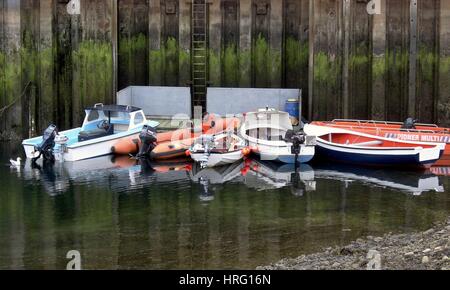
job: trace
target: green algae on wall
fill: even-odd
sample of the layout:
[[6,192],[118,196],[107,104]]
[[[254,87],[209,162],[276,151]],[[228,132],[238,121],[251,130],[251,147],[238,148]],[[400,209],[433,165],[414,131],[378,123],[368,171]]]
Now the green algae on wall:
[[419,48],[418,58],[419,70],[422,77],[424,81],[431,82],[433,82],[434,74],[436,65],[439,61],[439,57],[432,51],[424,47]]
[[236,44],[230,44],[224,49],[222,58],[223,80],[222,85],[226,87],[235,87],[239,86],[239,59]]
[[383,56],[374,56],[372,59],[372,78],[375,79],[379,79],[383,78],[386,72],[386,58],[383,54]]
[[335,55],[330,55],[321,51],[314,55],[314,64],[313,101],[314,110],[313,111],[313,119],[327,119],[339,117],[341,116],[341,108],[340,104],[341,100],[341,67],[342,63],[341,58]]
[[[287,87],[301,88],[305,92],[307,91],[308,79],[309,57],[309,46],[307,42],[303,42],[292,37],[287,37],[285,41],[284,54],[284,82]],[[304,98],[304,103],[305,107],[307,98]]]
[[191,55],[189,50],[180,48],[177,39],[172,37],[169,37],[159,50],[151,50],[149,53],[149,73],[150,85],[171,85],[175,86],[179,85],[184,86],[191,78],[190,74],[191,68],[190,66],[191,62]]
[[239,86],[242,87],[251,87],[252,84],[251,79],[251,72],[252,54],[250,50],[240,50],[239,55],[238,61],[239,63]]
[[162,49],[158,50],[151,50],[149,53],[149,73],[150,85],[158,86],[163,84],[162,79],[162,72],[164,56],[164,51],[165,50]]
[[19,98],[21,83],[21,77],[20,54],[18,51],[14,51],[10,53],[4,53],[0,52],[0,89],[0,99],[2,107],[7,106],[13,102],[18,96]]
[[221,61],[219,53],[213,50],[214,49],[209,49],[208,56],[208,69],[209,81],[211,85],[216,87],[221,86],[221,64],[220,66]]
[[42,132],[50,123],[54,122],[55,114],[55,107],[54,100],[55,96],[54,87],[54,61],[55,49],[52,47],[45,48],[41,48],[39,52],[39,98],[37,102],[38,120],[38,126],[36,126],[37,133]]
[[131,85],[145,85],[148,81],[147,73],[148,67],[144,65],[147,61],[148,37],[141,33],[135,36],[129,37],[121,37],[119,41],[119,70],[120,74],[119,81],[119,89]]
[[174,37],[169,37],[166,42],[164,49],[164,75],[165,85],[174,86],[178,85],[178,78],[179,64],[178,55],[179,49],[177,39],[173,38]]
[[304,42],[303,43],[291,37],[286,38],[285,50],[286,68],[289,72],[300,70],[308,66],[309,58],[309,47],[308,43]]
[[269,46],[265,38],[260,34],[256,39],[253,45],[253,71],[254,87],[267,87],[270,82],[270,78],[269,71],[270,73],[271,64]]
[[73,52],[74,73],[76,82],[74,85],[74,98],[79,98],[79,102],[81,106],[79,110],[88,105],[92,105],[96,103],[112,103],[114,99],[112,92],[113,80],[112,48],[110,43],[102,41],[97,41],[90,40],[81,42],[78,49]]
[[191,77],[191,55],[189,50],[180,48],[179,51],[179,85],[182,86],[186,86],[189,81],[190,81]]

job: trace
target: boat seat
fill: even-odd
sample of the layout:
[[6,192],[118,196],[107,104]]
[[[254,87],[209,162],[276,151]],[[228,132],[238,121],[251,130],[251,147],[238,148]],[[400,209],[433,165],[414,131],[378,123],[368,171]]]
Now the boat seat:
[[78,136],[78,141],[80,142],[90,140],[107,136],[115,134],[114,133],[114,124],[111,124],[108,129],[108,130],[101,129],[97,129],[86,131],[81,131]]

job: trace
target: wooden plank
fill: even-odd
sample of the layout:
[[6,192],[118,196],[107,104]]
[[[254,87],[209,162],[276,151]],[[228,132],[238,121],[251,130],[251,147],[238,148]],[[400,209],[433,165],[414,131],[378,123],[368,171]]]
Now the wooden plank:
[[371,18],[367,11],[367,3],[359,1],[355,2],[351,2],[350,17],[349,46],[348,71],[349,69],[348,92],[348,100],[347,105],[343,104],[344,107],[347,106],[347,116],[352,118],[363,119],[369,118],[370,96],[371,86],[370,79],[371,57],[372,53],[371,48],[371,28],[370,30]]
[[343,49],[342,44],[342,4],[332,0],[320,0],[314,2],[314,33],[309,41],[314,41],[314,59],[313,63],[314,67],[313,78],[314,76],[313,103],[313,119],[330,119],[338,117],[342,115],[342,109],[341,105],[342,99],[342,82],[341,78],[342,68],[342,53]]
[[74,84],[73,92],[74,92],[73,98],[80,98],[80,109],[93,104],[101,102],[106,104],[114,102],[114,86],[113,82],[114,74],[113,60],[114,62],[112,36],[113,38],[113,9],[114,4],[110,0],[94,1],[81,0],[81,23],[82,35],[79,47],[74,53],[74,60],[76,67],[74,71],[77,75],[75,77],[78,83]]
[[381,14],[377,14],[372,16],[373,17],[371,30],[372,38],[372,50],[371,81],[372,85],[371,89],[370,106],[370,115],[373,120],[386,120],[386,94],[385,90],[386,72],[386,23],[387,19],[386,14],[386,0],[380,0],[381,8]]
[[389,88],[389,97],[386,98],[386,116],[388,120],[398,121],[406,118],[408,114],[408,86],[409,64],[409,0],[400,0],[398,1],[387,1],[387,44],[388,54],[386,67],[387,69],[387,78],[386,87]]
[[316,20],[315,19],[316,15],[315,10],[315,0],[309,0],[309,54],[308,77],[308,109],[307,113],[308,119],[312,121],[314,116],[313,111],[315,107],[313,103],[314,101],[314,71],[315,41],[315,24]]
[[[148,39],[148,28],[149,30],[148,19],[149,15],[148,10],[148,0],[120,0],[119,7],[115,7],[114,12],[118,14],[118,28],[119,56],[118,60],[119,74],[118,82],[119,90],[131,85],[146,85],[148,82]],[[113,0],[113,4],[117,2]],[[112,31],[117,31],[117,28]],[[113,43],[113,49],[114,47],[114,40]]]
[[186,86],[190,82],[191,78],[191,4],[187,1],[180,1],[179,4],[180,13],[179,18],[179,86]]
[[[119,52],[119,42],[118,21],[119,23],[118,14],[118,0],[110,0],[111,12],[111,32],[112,54],[112,99],[115,104],[116,102],[116,94],[120,88],[118,84],[119,80],[119,62],[118,58]],[[139,66],[142,73],[141,79],[144,79],[141,84],[146,84],[148,78],[146,74],[148,70],[148,66],[143,66],[145,67]],[[147,51],[147,43],[145,43],[143,47],[139,47],[144,51],[141,61],[144,60],[145,63],[147,63],[148,54]],[[147,19],[148,13],[143,14],[138,16],[140,17],[138,18]],[[144,26],[147,30],[148,26],[146,27]],[[147,39],[146,37],[143,38]]]
[[161,11],[160,0],[149,0],[149,81],[150,85],[162,85],[162,73],[161,75],[162,67],[161,38]]
[[351,30],[350,32],[351,12],[351,4],[350,0],[345,0],[342,2],[343,6],[343,17],[344,23],[343,40],[344,44],[343,49],[343,60],[342,83],[343,88],[342,97],[342,103],[343,117],[348,119],[349,115],[349,68],[350,46],[350,37]]
[[271,62],[270,63],[269,73],[270,79],[270,86],[276,88],[280,88],[282,79],[282,58],[283,36],[283,1],[275,0],[270,0],[270,8],[269,41],[270,39],[269,53]]
[[303,92],[302,105],[304,114],[308,112],[308,79],[309,57],[309,49],[308,45],[309,35],[309,0],[287,0],[285,2],[283,16],[284,27],[283,38],[283,50],[282,54],[283,69],[282,82],[284,87],[291,88],[301,88]]
[[439,88],[439,97],[437,107],[437,120],[439,124],[446,126],[450,126],[450,1],[440,0],[439,21]]
[[239,29],[240,33],[239,50],[239,69],[240,73],[239,82],[240,87],[251,87],[251,56],[252,34],[252,0],[239,0]]
[[179,38],[179,0],[167,0],[161,2],[162,32],[163,57],[162,61],[163,65],[163,69],[161,72],[163,75],[163,85],[176,86],[179,82]]
[[221,79],[222,86],[229,87],[239,87],[239,12],[239,4],[237,0],[223,0],[221,9],[222,11],[222,51],[223,49],[222,58],[222,81]]
[[21,81],[21,59],[20,55],[21,37],[20,29],[21,15],[20,10],[21,0],[4,0],[4,26],[3,30],[4,36],[3,44],[4,42],[5,66],[5,74],[3,78],[5,85],[3,100],[4,105],[10,107],[3,114],[2,118],[3,120],[1,129],[7,137],[14,137],[19,138],[21,131],[22,118],[21,120],[22,110],[19,98],[23,89]]
[[54,61],[55,57],[54,36],[53,32],[54,28],[54,24],[55,0],[48,0],[46,1],[40,1],[39,14],[39,33],[40,37],[39,42],[39,58],[38,63],[39,85],[39,96],[36,102],[37,116],[39,116],[38,121],[36,124],[36,133],[41,133],[54,119],[56,108],[54,105],[56,102],[55,96],[54,75],[55,66]]
[[36,99],[39,93],[38,78],[38,60],[36,57],[38,49],[39,35],[38,31],[39,27],[39,2],[30,0],[23,0],[20,7],[21,13],[20,29],[21,35],[21,59],[22,81],[22,86],[25,90],[25,92],[22,96],[21,100],[22,114],[22,137],[29,137],[33,130],[36,123],[39,119],[39,116],[36,116],[37,111],[36,106]]
[[[5,95],[5,79],[4,81],[5,73],[5,69],[6,65],[5,64],[6,60],[5,49],[5,28],[6,22],[5,24],[4,16],[6,13],[5,4],[5,0],[0,0],[0,108],[2,108],[8,104],[6,104]],[[3,131],[2,124],[2,118],[0,118],[0,131]]]
[[209,67],[208,65],[209,80],[210,84],[217,87],[221,86],[222,73],[221,69],[222,65],[222,27],[221,0],[210,0],[208,5],[209,17],[208,16],[209,22],[209,38]]
[[422,122],[432,123],[436,121],[436,106],[438,95],[437,82],[438,84],[438,68],[439,50],[438,41],[439,37],[438,32],[439,9],[438,0],[431,0],[427,1],[419,0],[418,3],[417,32],[417,63],[416,84],[415,88],[416,92],[415,109],[413,116]]
[[417,15],[417,0],[410,0],[410,11],[409,16],[410,20],[409,39],[409,68],[408,91],[408,116],[416,116],[416,80],[417,76],[416,72],[417,66],[417,34],[418,30]]
[[271,58],[270,53],[270,17],[272,8],[270,0],[253,0],[252,9],[252,86],[258,88],[270,87],[271,72],[270,74],[272,63],[267,61]]

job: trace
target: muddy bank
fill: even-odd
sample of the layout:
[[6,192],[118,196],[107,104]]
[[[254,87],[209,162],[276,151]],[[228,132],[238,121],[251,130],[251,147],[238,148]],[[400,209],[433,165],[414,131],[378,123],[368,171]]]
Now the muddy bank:
[[439,224],[424,232],[408,234],[387,234],[382,237],[375,237],[369,236],[364,239],[359,239],[344,247],[327,248],[322,252],[308,255],[304,255],[293,259],[284,259],[272,265],[257,268],[260,270],[366,270],[368,267],[380,269],[398,270],[402,269],[417,270],[450,270],[450,217],[446,222]]

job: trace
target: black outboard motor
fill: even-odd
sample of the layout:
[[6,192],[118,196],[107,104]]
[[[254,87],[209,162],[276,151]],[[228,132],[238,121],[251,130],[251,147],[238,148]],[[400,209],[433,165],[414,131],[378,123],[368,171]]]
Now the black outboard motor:
[[44,157],[44,161],[49,161],[54,162],[55,158],[54,160],[53,150],[55,146],[55,139],[57,135],[58,134],[56,125],[51,125],[44,131],[42,143],[37,146],[35,146],[35,151],[39,152],[39,156],[35,158],[32,159],[33,163],[42,156]]
[[416,129],[415,124],[418,121],[411,118],[407,118],[403,124],[401,128],[401,129],[405,129],[407,130]]
[[140,158],[145,158],[150,156],[150,154],[156,146],[157,140],[156,131],[153,127],[146,125],[144,125],[142,130],[139,136],[139,137],[141,141],[141,146],[138,155],[135,157]]
[[[300,132],[296,133],[294,131],[290,130],[289,130],[286,135],[285,141],[290,142],[292,142],[291,153],[295,155],[295,160],[298,161],[298,157],[301,152],[301,145],[305,143],[306,140],[305,135]],[[297,166],[297,161],[296,164]]]

